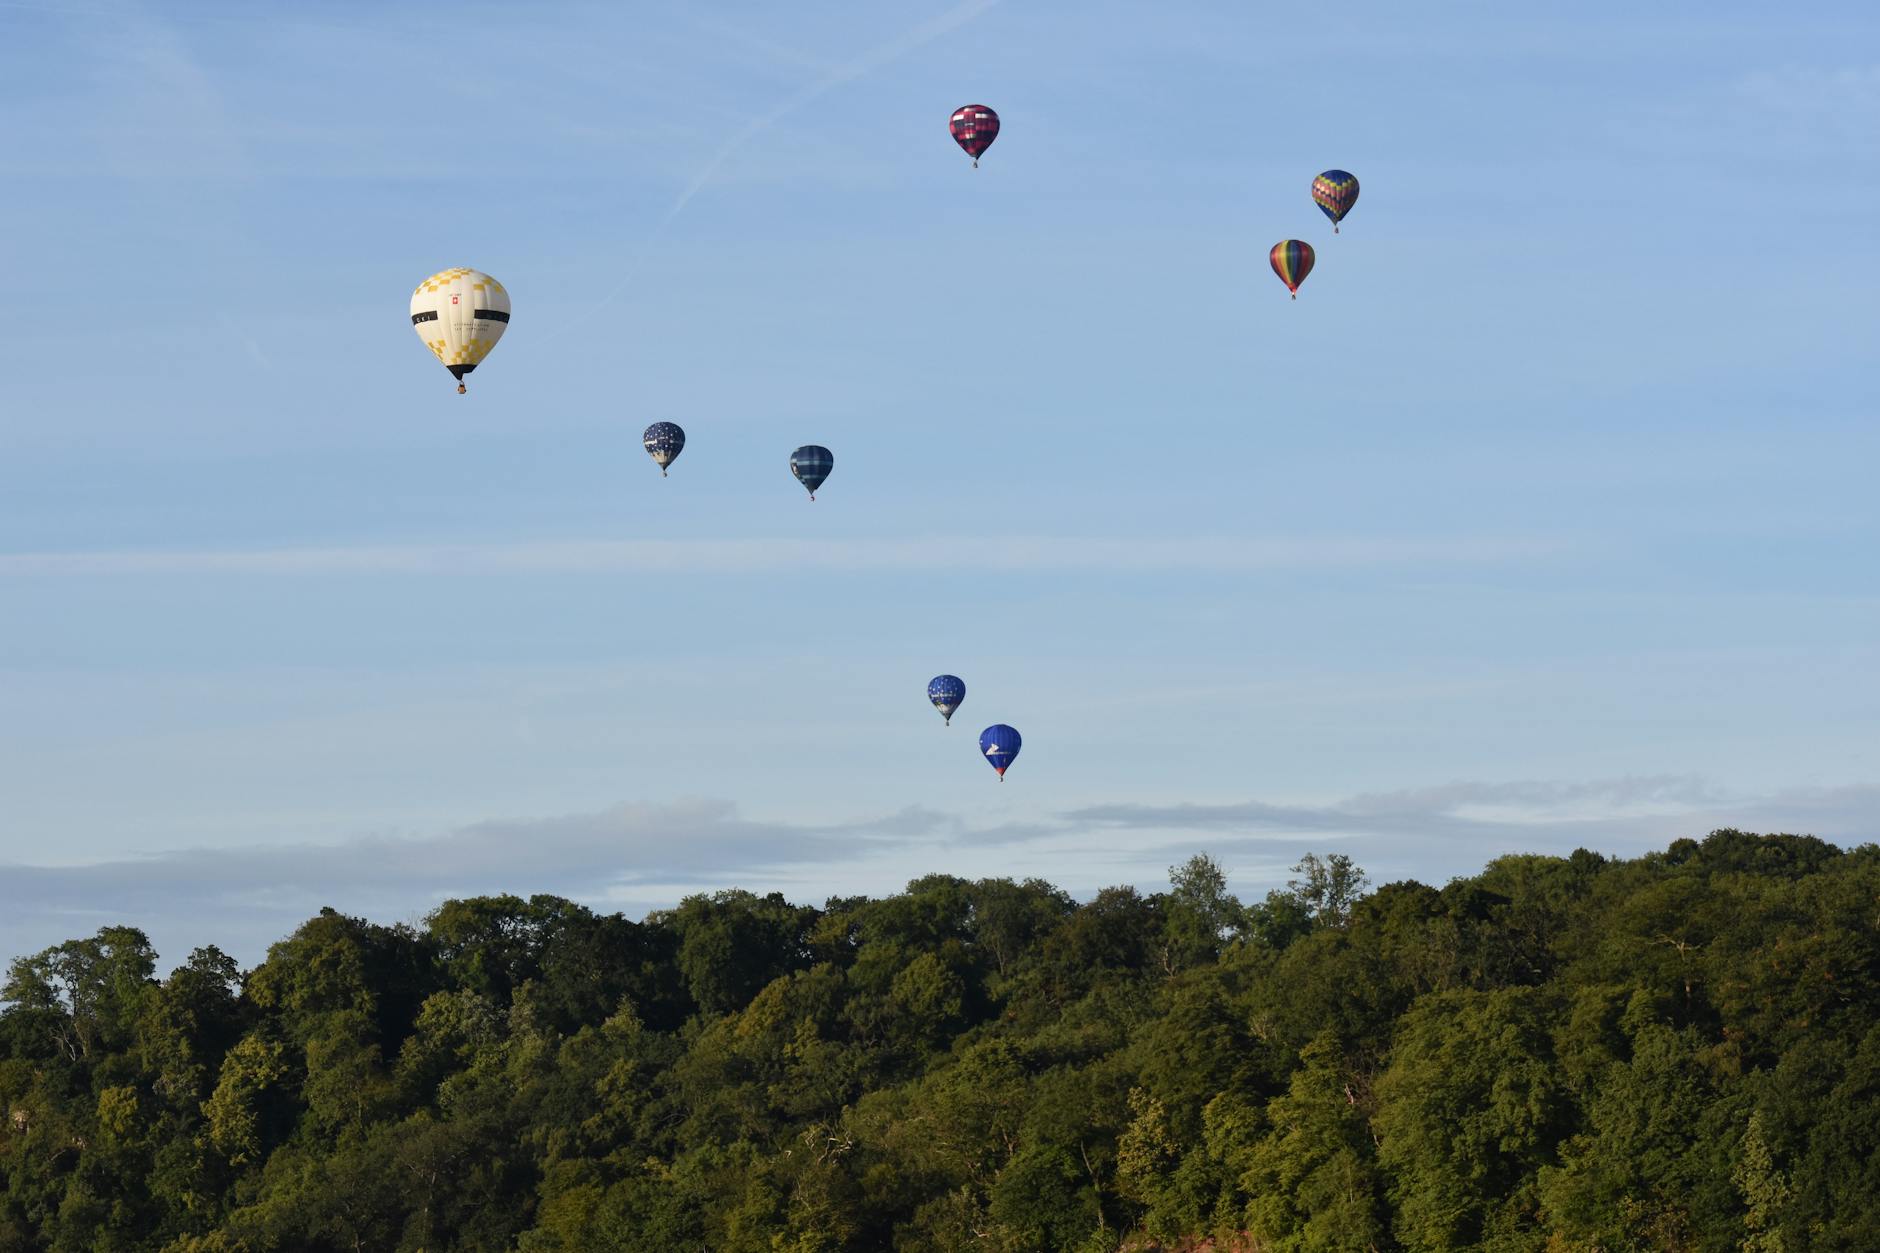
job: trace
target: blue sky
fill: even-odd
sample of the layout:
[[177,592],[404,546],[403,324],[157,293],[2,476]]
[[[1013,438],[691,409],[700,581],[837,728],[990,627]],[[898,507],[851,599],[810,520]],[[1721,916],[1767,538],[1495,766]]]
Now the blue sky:
[[[146,927],[170,959],[213,940],[249,959],[322,903],[392,921],[465,891],[552,891],[637,914],[696,890],[889,891],[924,871],[1045,876],[1076,891],[1140,882],[1205,847],[1256,897],[1306,850],[1347,850],[1377,878],[1443,880],[1508,850],[1637,852],[1723,823],[1867,842],[1880,824],[1876,286],[1880,281],[1880,15],[1870,5],[1434,6],[1051,3],[610,5],[321,6],[0,2],[0,263],[11,311],[0,349],[0,954],[22,953],[118,920]],[[487,269],[513,294],[512,329],[461,398],[406,324],[411,285],[452,264]],[[944,130],[963,102],[998,108],[1005,130],[976,173]],[[1321,168],[1357,172],[1362,201],[1336,238],[1306,193]],[[1003,786],[975,756],[975,731],[994,720],[1019,726],[1027,746]],[[1264,258],[1286,236],[1314,243],[1319,265],[1292,303]],[[837,469],[812,506],[784,466],[800,443],[831,446]],[[655,419],[684,425],[688,449],[663,481],[637,440]],[[925,680],[950,670],[970,688],[951,729],[923,705]]]

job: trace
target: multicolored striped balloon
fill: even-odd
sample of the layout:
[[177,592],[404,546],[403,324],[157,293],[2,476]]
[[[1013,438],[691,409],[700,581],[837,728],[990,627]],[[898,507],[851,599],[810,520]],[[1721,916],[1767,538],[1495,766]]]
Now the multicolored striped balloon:
[[1285,240],[1273,247],[1270,253],[1270,264],[1277,276],[1287,285],[1295,300],[1298,287],[1312,270],[1315,260],[1314,250],[1309,244],[1298,240]]
[[1311,190],[1313,200],[1334,225],[1334,232],[1338,234],[1338,224],[1354,207],[1359,195],[1359,183],[1355,176],[1346,171],[1334,169],[1323,172],[1314,179]]
[[973,166],[977,167],[979,158],[997,138],[1000,128],[1000,121],[996,112],[984,105],[972,104],[960,108],[952,114],[949,124],[950,133],[962,149],[973,158]]

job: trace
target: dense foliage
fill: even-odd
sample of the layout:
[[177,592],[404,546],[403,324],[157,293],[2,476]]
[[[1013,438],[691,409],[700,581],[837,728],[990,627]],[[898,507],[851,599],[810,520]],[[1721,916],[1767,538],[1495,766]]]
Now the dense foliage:
[[1243,907],[1205,856],[1177,868],[1159,895],[1113,887],[1081,906],[1046,883],[929,876],[889,899],[831,899],[821,910],[737,891],[697,897],[638,923],[547,896],[450,901],[416,930],[321,912],[246,974],[216,949],[200,949],[162,981],[142,933],[114,927],[12,963],[0,1030],[0,1250],[886,1250],[1090,1250],[1178,1248],[1212,1235],[1217,1249],[1874,1249],[1880,1215],[1880,849],[1725,831],[1632,861],[1511,855],[1441,889],[1403,881],[1368,893],[1347,859],[1308,857],[1291,889]]

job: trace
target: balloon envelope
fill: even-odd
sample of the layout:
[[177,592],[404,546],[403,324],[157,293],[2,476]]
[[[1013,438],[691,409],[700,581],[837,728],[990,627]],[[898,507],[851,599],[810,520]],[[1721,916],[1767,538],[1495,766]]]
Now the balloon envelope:
[[662,421],[650,425],[643,434],[643,443],[646,450],[660,468],[664,477],[666,469],[683,450],[686,438],[683,429],[674,423]]
[[502,337],[510,321],[511,305],[506,289],[492,277],[479,271],[460,267],[441,271],[420,282],[410,301],[410,315],[414,330],[461,385],[464,376],[475,369]]
[[996,724],[983,730],[979,741],[982,754],[1002,779],[1006,770],[1018,754],[1022,745],[1022,739],[1017,729],[1005,724]]
[[940,675],[931,680],[927,689],[928,698],[950,726],[950,715],[957,710],[965,695],[965,685],[958,677],[951,675]]
[[833,455],[826,447],[808,445],[799,448],[792,453],[789,460],[791,472],[808,490],[812,499],[817,488],[826,480],[833,468]]
[[1315,261],[1315,254],[1310,245],[1298,240],[1286,240],[1274,246],[1270,253],[1270,263],[1273,270],[1295,295],[1298,288],[1312,269]]
[[1337,233],[1337,226],[1351,210],[1359,197],[1359,182],[1355,176],[1343,170],[1327,170],[1313,180],[1311,191],[1314,202],[1332,222]]
[[956,142],[978,165],[978,159],[997,138],[1001,126],[997,113],[985,105],[971,104],[956,110],[950,118],[949,129]]

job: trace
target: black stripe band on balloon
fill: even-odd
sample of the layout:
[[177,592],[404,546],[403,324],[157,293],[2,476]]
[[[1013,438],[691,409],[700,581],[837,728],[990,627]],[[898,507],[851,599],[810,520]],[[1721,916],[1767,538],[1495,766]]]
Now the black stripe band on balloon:
[[510,312],[492,309],[478,309],[474,311],[474,320],[488,320],[506,323],[511,320]]
[[439,316],[437,312],[433,310],[411,314],[411,320],[414,325],[437,320]]

